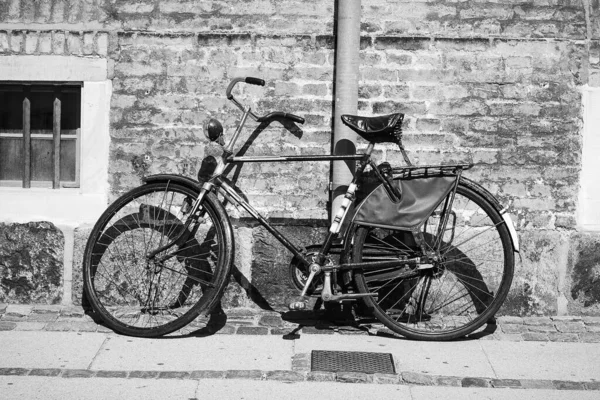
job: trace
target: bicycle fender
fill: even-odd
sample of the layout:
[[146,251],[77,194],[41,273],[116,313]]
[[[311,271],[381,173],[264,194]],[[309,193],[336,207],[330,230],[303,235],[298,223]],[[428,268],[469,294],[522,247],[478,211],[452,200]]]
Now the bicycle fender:
[[469,179],[461,176],[460,183],[476,192],[489,202],[498,212],[502,217],[506,225],[510,235],[514,250],[519,254],[520,250],[518,236],[511,217],[506,211],[508,210],[503,207],[495,197],[486,189],[480,185]]
[[202,185],[196,180],[185,176],[172,174],[156,174],[154,175],[147,176],[142,179],[144,183],[164,182],[169,181],[175,182],[188,187],[192,188],[197,191],[200,191]]

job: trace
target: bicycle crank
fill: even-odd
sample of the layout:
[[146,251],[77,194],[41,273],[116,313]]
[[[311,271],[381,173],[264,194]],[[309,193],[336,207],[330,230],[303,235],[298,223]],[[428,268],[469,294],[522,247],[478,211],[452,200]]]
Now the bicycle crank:
[[323,289],[321,293],[321,297],[323,301],[334,302],[340,302],[346,300],[352,300],[371,296],[375,299],[377,299],[378,293],[350,293],[334,294],[331,289],[331,272],[327,270],[324,274],[324,282]]

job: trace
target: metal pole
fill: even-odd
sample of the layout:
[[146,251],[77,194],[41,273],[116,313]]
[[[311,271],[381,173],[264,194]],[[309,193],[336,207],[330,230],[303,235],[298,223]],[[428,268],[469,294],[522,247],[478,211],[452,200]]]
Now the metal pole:
[[[340,116],[344,114],[356,114],[358,101],[359,60],[360,38],[361,0],[337,0],[337,18],[335,72],[335,104],[333,142],[333,154],[338,155],[355,154],[356,133],[342,123]],[[332,219],[342,200],[348,185],[352,180],[355,167],[355,161],[334,161],[332,173],[332,210],[331,214]]]

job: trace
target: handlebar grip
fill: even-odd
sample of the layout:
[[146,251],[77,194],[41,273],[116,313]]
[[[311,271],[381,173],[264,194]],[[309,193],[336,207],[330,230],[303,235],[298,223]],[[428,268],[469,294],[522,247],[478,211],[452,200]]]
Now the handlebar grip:
[[233,96],[231,92],[236,84],[243,81],[244,82],[250,84],[262,86],[266,85],[264,80],[259,78],[249,77],[244,78],[238,77],[240,78],[235,78],[231,81],[226,90],[226,96],[228,100],[232,100]]
[[294,122],[301,123],[299,124],[304,124],[305,120],[304,118],[291,114],[286,114],[286,118],[287,118],[291,120]]
[[252,77],[246,77],[245,79],[245,83],[251,84],[254,85],[263,86],[265,85],[265,81],[263,79]]

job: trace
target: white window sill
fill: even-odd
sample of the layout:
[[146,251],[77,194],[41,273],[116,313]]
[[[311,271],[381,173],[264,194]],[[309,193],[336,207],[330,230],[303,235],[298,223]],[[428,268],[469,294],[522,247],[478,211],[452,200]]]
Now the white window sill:
[[82,193],[80,189],[59,189],[33,188],[29,189],[0,187],[0,222],[8,222],[23,223],[33,221],[48,221],[57,225],[78,226],[86,224],[93,224],[107,207],[107,199],[104,193]]

